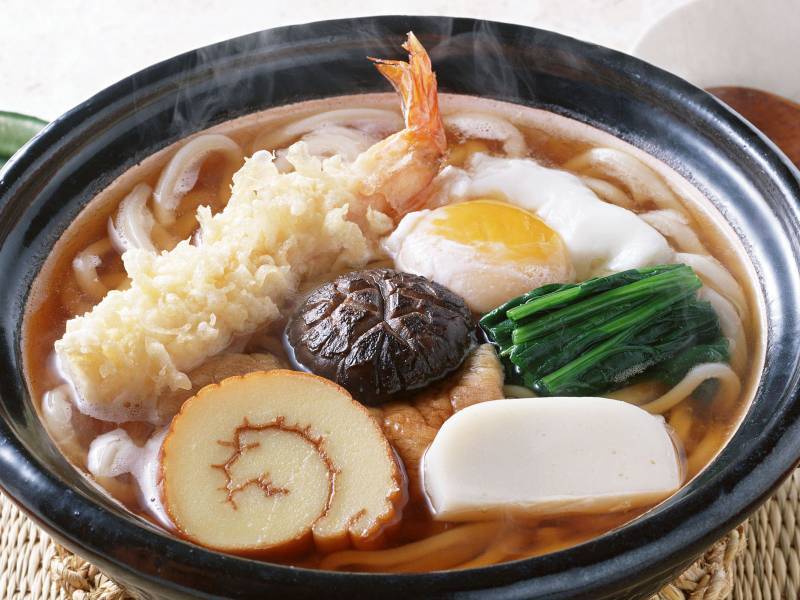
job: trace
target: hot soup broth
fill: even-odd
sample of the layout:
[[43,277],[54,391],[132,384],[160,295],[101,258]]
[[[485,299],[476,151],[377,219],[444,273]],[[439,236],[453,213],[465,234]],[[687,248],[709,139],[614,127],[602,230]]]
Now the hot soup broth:
[[[395,143],[364,159],[368,149],[404,127],[394,94],[377,94],[308,102],[269,110],[225,123],[171,146],[130,169],[89,203],[59,240],[33,288],[24,323],[24,355],[30,389],[47,430],[67,458],[126,508],[182,537],[224,551],[314,568],[368,571],[421,571],[475,567],[548,553],[599,536],[641,515],[707,466],[734,432],[754,392],[762,365],[763,329],[754,273],[738,240],[706,199],[666,165],[603,132],[547,112],[471,97],[440,95],[445,135],[423,150],[438,153],[404,161]],[[591,323],[610,327],[608,336],[580,342],[564,338],[556,345],[575,352],[548,371],[542,366],[552,355],[524,362],[539,342],[581,325],[571,317],[554,329],[544,321],[573,300],[512,322],[506,309],[495,320],[516,328],[503,334],[482,316],[505,302],[544,285],[573,283],[661,263],[687,265],[686,270],[638,273],[625,285],[684,272],[681,302],[705,320],[696,337],[712,332],[728,344],[705,343],[693,363],[675,366],[674,356],[693,356],[694,348],[673,339],[689,317],[647,325],[646,330],[663,329],[665,337],[641,342],[642,328],[619,342],[650,357],[586,393],[582,386],[613,363],[598,361],[574,381],[569,374],[613,335],[627,336],[626,319],[649,319],[650,296],[625,297],[609,318]],[[592,423],[582,400],[558,400],[563,396],[598,396],[626,402],[587,401],[605,430],[620,408],[618,427],[642,418],[669,442],[668,448],[614,448],[613,453],[667,452],[666,473],[677,473],[677,485],[644,478],[635,490],[576,490],[582,501],[565,501],[568,472],[549,480],[535,459],[548,448],[526,440],[527,422],[546,440],[548,423]],[[182,331],[178,307],[167,320],[188,347],[202,338],[203,350],[181,363],[176,345],[142,351],[138,370],[157,374],[140,382],[138,372],[125,375],[146,400],[112,390],[110,366],[97,367],[103,384],[92,385],[86,363],[95,353],[107,362],[135,348],[107,340],[109,328],[126,329],[126,315],[160,294],[162,311],[180,305],[188,288],[203,296],[195,306],[270,304],[244,317],[218,311]],[[322,198],[320,229],[311,217],[287,218],[288,228],[251,243],[255,230],[244,227],[234,257],[246,250],[255,267],[234,269],[208,289],[197,281],[223,257],[210,251],[191,262],[198,247],[221,248],[228,230],[211,222],[227,210],[234,180],[233,202],[245,207],[250,198],[298,192]],[[508,470],[512,479],[527,451],[532,456],[530,486],[521,490],[490,478],[498,496],[484,507],[457,473],[467,459],[460,445],[472,421],[480,432],[471,444],[497,448],[500,437],[513,438],[499,464],[474,464],[473,476]],[[362,340],[341,323],[352,322],[401,323],[376,343],[386,355],[408,345],[426,356],[424,365],[376,357],[350,364],[334,362],[320,350],[319,332]],[[264,277],[263,248],[289,277],[267,299],[235,296],[230,277]],[[225,507],[218,532],[192,524],[203,517],[180,505],[184,479],[207,488],[209,511]],[[281,503],[302,503],[309,523],[294,523],[290,515],[254,535],[236,520],[282,509]],[[69,333],[66,322],[112,301],[120,297],[99,328]],[[151,256],[186,251],[187,269],[156,267]],[[215,432],[207,412],[237,412],[234,430]],[[253,415],[279,395],[287,406],[258,421]],[[319,375],[345,387],[312,393],[303,386],[321,385]],[[624,208],[626,220],[597,211],[597,202]],[[328,394],[337,408],[318,414],[314,397]],[[334,157],[327,180],[310,156]],[[344,180],[365,205],[336,196]],[[429,337],[414,324],[418,314],[432,314]],[[655,374],[663,357],[672,357],[670,377]],[[382,294],[387,305],[375,308],[366,292]],[[493,406],[515,407],[511,423]],[[564,470],[585,461],[585,456],[560,461]],[[339,422],[353,437],[337,439]],[[695,273],[704,284],[698,290],[690,285]],[[276,151],[274,168],[262,150]],[[286,369],[314,372],[300,379]],[[350,491],[358,478],[372,483]],[[295,242],[291,227],[305,228]],[[270,467],[258,467],[258,451]],[[646,413],[662,414],[667,426]],[[336,235],[336,244],[317,240]]]

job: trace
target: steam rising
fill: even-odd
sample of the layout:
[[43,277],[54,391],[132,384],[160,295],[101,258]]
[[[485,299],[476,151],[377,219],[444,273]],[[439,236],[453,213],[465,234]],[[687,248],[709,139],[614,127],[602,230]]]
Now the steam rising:
[[[441,92],[453,91],[501,99],[513,99],[532,94],[537,74],[531,70],[533,53],[543,53],[543,48],[528,48],[524,57],[518,49],[512,49],[514,31],[501,24],[463,19],[393,17],[385,19],[353,19],[273,29],[198,49],[174,59],[170,67],[173,72],[170,87],[156,92],[174,95],[174,105],[154,123],[147,111],[140,111],[142,128],[166,127],[171,141],[231,118],[278,105],[315,98],[349,94],[390,91],[388,84],[376,75],[374,68],[365,58],[369,56],[400,57],[398,49],[406,33],[412,29],[428,49],[437,73]],[[143,104],[152,101],[153,90],[142,82],[138,90]],[[150,131],[141,136],[150,140]]]

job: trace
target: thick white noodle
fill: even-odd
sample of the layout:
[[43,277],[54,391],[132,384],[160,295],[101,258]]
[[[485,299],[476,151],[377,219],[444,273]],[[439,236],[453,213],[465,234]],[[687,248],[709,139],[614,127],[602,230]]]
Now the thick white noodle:
[[503,150],[509,157],[521,157],[527,155],[528,151],[527,145],[524,137],[520,130],[507,120],[487,113],[475,112],[460,112],[442,117],[445,128],[456,131],[465,137],[497,141],[503,142]]
[[102,256],[107,253],[112,249],[111,242],[107,237],[103,239],[95,242],[79,253],[76,256],[73,260],[72,265],[76,280],[79,286],[84,293],[97,300],[102,299],[109,290],[100,279],[96,269],[102,264]]
[[312,156],[324,157],[339,156],[348,161],[354,161],[359,154],[366,150],[378,140],[373,136],[361,131],[339,126],[334,125],[318,129],[303,136],[302,140],[306,143],[307,149]]
[[284,147],[308,133],[324,127],[339,126],[359,130],[376,139],[386,136],[403,128],[404,124],[402,116],[398,113],[390,110],[370,108],[361,109],[340,109],[323,112],[291,123],[279,128],[266,130],[257,136],[252,145],[253,152],[260,150],[268,150],[273,151]]
[[[364,151],[380,139],[361,131],[337,125],[331,125],[321,127],[304,135],[299,141],[305,142],[308,154],[323,159],[338,156],[347,162],[352,162]],[[275,164],[281,172],[289,172],[293,167],[286,158],[287,149],[277,150]]]
[[151,238],[151,233],[154,223],[154,217],[146,204],[152,193],[152,189],[146,183],[140,183],[121,201],[115,219],[109,218],[108,225],[109,240],[120,255],[132,248],[142,249],[148,251],[155,252],[156,248]]
[[123,429],[119,428],[103,434],[95,439],[90,446],[87,462],[87,468],[92,475],[103,477],[115,477],[132,472],[134,464],[138,458],[139,449],[131,439],[128,433]]
[[722,264],[710,255],[705,255],[689,253],[676,253],[676,260],[686,264],[694,270],[706,286],[711,287],[733,304],[742,320],[746,319],[749,313],[745,295],[738,283]]
[[711,287],[703,286],[698,293],[698,298],[709,302],[717,313],[723,335],[730,341],[731,366],[738,371],[742,371],[745,366],[746,350],[746,338],[742,320],[732,303]]
[[90,446],[86,463],[90,473],[97,478],[112,478],[129,473],[138,483],[140,503],[164,526],[171,527],[170,520],[160,499],[159,484],[159,452],[169,428],[154,431],[144,446],[137,446],[126,431],[119,428],[101,435],[93,440]]
[[42,417],[49,434],[63,452],[73,459],[84,456],[84,451],[80,445],[74,428],[72,424],[73,406],[71,399],[71,390],[69,384],[63,384],[44,393],[41,404]]
[[730,366],[724,363],[705,363],[696,366],[689,370],[685,377],[669,391],[654,401],[639,406],[643,409],[654,414],[663,414],[690,396],[698,386],[708,379],[717,379],[721,385],[717,395],[730,398],[738,396],[741,386],[739,378]]
[[694,418],[692,414],[692,406],[678,406],[676,409],[672,410],[669,416],[669,424],[679,440],[688,440],[694,422]]
[[505,398],[534,398],[538,396],[534,391],[529,388],[520,385],[506,384],[503,388]]
[[656,394],[656,387],[659,383],[651,380],[643,381],[631,384],[623,388],[606,393],[605,396],[609,398],[624,401],[638,406],[646,403],[652,400]]
[[320,565],[320,569],[331,570],[351,565],[379,567],[395,567],[401,565],[440,553],[453,552],[453,547],[474,546],[475,551],[497,535],[498,527],[497,523],[491,521],[468,524],[444,531],[427,538],[397,547],[384,550],[368,551],[349,550],[341,551],[330,554],[323,559]]
[[193,188],[197,181],[202,164],[209,155],[219,153],[225,156],[229,161],[238,165],[243,159],[243,152],[239,145],[230,138],[220,134],[205,134],[194,138],[182,147],[172,158],[165,169],[161,173],[154,192],[154,212],[160,224],[172,224],[175,219],[175,212],[183,196]]
[[677,251],[698,254],[707,254],[708,252],[690,225],[687,217],[680,212],[670,209],[661,209],[642,213],[639,216],[654,228],[671,241],[673,246]]
[[615,185],[607,181],[593,177],[587,176],[582,176],[581,179],[598,197],[607,202],[631,210],[635,210],[636,206],[631,197]]
[[603,147],[589,150],[571,159],[564,164],[564,168],[569,171],[606,180],[610,179],[627,188],[637,206],[644,206],[647,200],[651,200],[660,208],[670,208],[680,212],[684,211],[683,206],[671,190],[655,172],[635,157],[622,151],[610,148]]

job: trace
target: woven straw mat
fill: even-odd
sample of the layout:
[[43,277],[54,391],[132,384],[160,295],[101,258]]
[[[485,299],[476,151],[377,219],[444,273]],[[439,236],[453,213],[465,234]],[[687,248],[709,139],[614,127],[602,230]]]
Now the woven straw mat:
[[[749,521],[718,542],[676,580],[649,600],[797,600],[800,596],[800,471],[799,469]],[[0,600],[125,600],[129,598],[125,591],[93,566],[55,544],[0,493]]]

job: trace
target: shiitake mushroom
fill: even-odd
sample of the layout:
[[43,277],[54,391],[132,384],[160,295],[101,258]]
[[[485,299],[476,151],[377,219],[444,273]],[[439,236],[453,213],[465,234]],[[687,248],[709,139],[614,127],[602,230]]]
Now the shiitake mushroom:
[[452,372],[462,363],[474,343],[475,322],[463,299],[446,288],[423,277],[386,268],[379,268],[348,273],[319,287],[309,294],[287,325],[286,340],[297,367],[334,381],[346,389],[363,404],[375,406],[391,399],[398,393],[420,389]]

